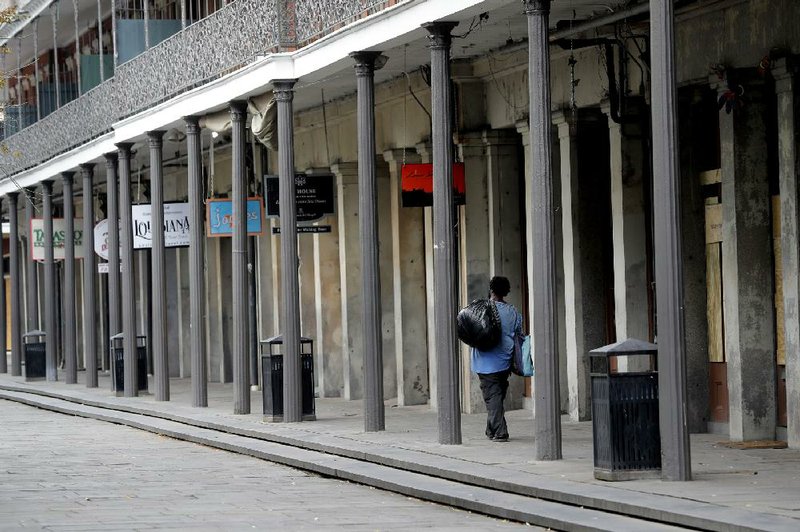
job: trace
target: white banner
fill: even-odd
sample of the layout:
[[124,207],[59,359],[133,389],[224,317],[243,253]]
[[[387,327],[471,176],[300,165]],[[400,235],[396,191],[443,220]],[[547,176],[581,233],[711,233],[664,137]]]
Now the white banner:
[[102,219],[94,226],[94,249],[96,254],[107,261],[108,259],[108,219]]
[[[30,222],[30,234],[33,236],[29,240],[30,253],[33,260],[38,261],[45,261],[44,232],[44,219],[32,219]],[[65,257],[64,246],[66,237],[65,228],[65,220],[60,218],[53,218],[53,234],[54,260],[63,260]],[[74,219],[74,229],[75,259],[83,259],[83,219]]]
[[[189,203],[164,203],[164,229],[165,247],[184,247],[190,245],[189,208]],[[151,205],[132,205],[133,225],[134,249],[147,249],[152,247],[151,220]]]

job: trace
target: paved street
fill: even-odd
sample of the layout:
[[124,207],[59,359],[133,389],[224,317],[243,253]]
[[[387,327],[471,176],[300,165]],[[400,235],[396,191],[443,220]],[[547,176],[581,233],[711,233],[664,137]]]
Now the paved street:
[[188,530],[335,530],[485,530],[521,528],[519,524],[505,522],[350,483],[324,478],[264,461],[175,440],[108,423],[58,414],[0,400],[0,529],[93,530],[183,529]]

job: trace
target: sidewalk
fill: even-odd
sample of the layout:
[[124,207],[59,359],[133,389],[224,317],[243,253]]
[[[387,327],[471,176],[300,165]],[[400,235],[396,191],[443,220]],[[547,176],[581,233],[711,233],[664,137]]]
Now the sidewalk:
[[88,389],[83,386],[41,382],[25,383],[22,378],[0,375],[0,388],[46,392],[87,404],[103,405],[194,422],[200,426],[211,425],[283,443],[301,443],[308,448],[352,456],[373,455],[388,466],[394,461],[413,461],[420,472],[447,469],[453,475],[479,475],[489,479],[488,483],[518,482],[520,489],[563,489],[591,497],[621,501],[639,501],[643,505],[649,505],[647,495],[667,496],[656,499],[659,504],[680,509],[683,502],[694,501],[796,519],[800,530],[800,451],[791,449],[737,450],[718,445],[722,436],[705,434],[691,436],[694,482],[672,482],[645,480],[611,483],[594,480],[592,472],[592,422],[571,422],[565,417],[562,421],[564,460],[551,462],[538,462],[531,459],[533,443],[532,417],[530,411],[518,410],[507,413],[511,442],[493,444],[483,434],[485,415],[462,415],[463,446],[444,446],[437,443],[437,415],[426,406],[397,408],[386,403],[386,432],[364,433],[360,402],[329,399],[317,399],[317,421],[297,424],[276,424],[262,422],[260,392],[251,393],[252,415],[232,415],[232,385],[209,384],[209,407],[204,409],[191,408],[190,380],[171,379],[171,402],[155,402],[153,394],[136,398],[117,398],[111,393],[109,377],[100,375],[100,388]]

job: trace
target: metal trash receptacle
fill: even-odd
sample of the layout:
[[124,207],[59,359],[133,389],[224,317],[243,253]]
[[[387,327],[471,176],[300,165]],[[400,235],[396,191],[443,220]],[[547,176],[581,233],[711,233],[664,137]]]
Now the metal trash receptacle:
[[[277,336],[261,341],[263,414],[265,422],[283,422],[283,354],[275,351],[283,344],[283,336]],[[300,337],[300,343],[302,410],[302,421],[311,421],[315,420],[313,340],[306,337]]]
[[[596,479],[613,481],[660,477],[661,458],[658,392],[657,345],[634,339],[628,339],[590,351],[594,461],[594,475]],[[650,356],[650,369],[645,371],[625,372],[614,371],[611,359],[618,356]]]
[[[113,389],[118,397],[124,395],[124,359],[123,332],[110,337],[110,348],[112,368],[112,375]],[[137,336],[136,340],[137,360],[137,388],[140,393],[148,391],[147,358],[147,345],[145,336]]]
[[[34,330],[23,335],[25,371],[24,376],[26,381],[44,380],[46,377],[46,332],[39,330]],[[32,341],[37,338],[39,341]]]

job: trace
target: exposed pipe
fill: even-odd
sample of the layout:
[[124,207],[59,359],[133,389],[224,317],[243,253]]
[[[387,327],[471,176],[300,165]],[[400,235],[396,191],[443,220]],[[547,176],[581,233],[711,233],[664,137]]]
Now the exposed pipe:
[[621,102],[621,96],[618,89],[614,53],[613,46],[619,46],[622,51],[624,47],[623,43],[615,39],[601,38],[588,39],[566,40],[552,41],[552,43],[564,49],[577,49],[595,46],[603,46],[606,57],[606,73],[608,81],[608,96],[610,108],[610,117],[615,123],[620,124],[624,121],[624,117],[620,114]]

